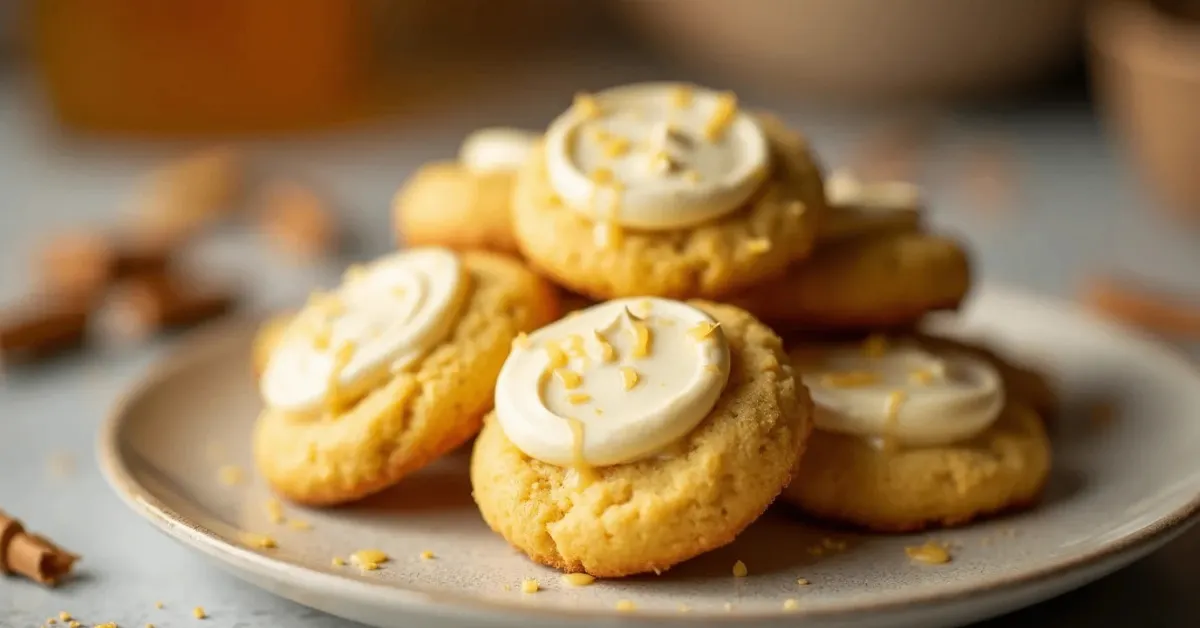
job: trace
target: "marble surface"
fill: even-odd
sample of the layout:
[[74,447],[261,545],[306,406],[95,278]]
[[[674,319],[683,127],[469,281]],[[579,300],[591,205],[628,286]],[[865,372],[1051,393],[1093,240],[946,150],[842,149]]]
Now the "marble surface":
[[[102,481],[93,452],[94,433],[114,401],[173,342],[168,338],[149,347],[102,346],[89,353],[6,375],[0,386],[0,504],[32,527],[85,556],[76,578],[54,591],[11,579],[0,579],[0,627],[34,626],[65,609],[89,624],[113,620],[124,626],[194,626],[189,609],[201,604],[211,616],[204,626],[342,628],[348,623],[282,600],[244,584],[156,532],[123,506]],[[1087,274],[1108,269],[1146,277],[1182,289],[1200,290],[1198,235],[1160,219],[1085,106],[1072,103],[986,112],[959,112],[938,118],[923,182],[928,186],[934,223],[972,241],[980,277],[1022,286],[1043,293],[1070,297]],[[354,256],[367,257],[390,246],[388,203],[397,184],[423,160],[453,155],[459,138],[473,126],[497,123],[534,126],[557,111],[575,90],[656,75],[651,69],[607,66],[590,68],[585,81],[566,66],[527,68],[508,93],[441,110],[423,119],[303,138],[247,143],[248,153],[277,169],[304,173],[330,190],[341,203],[346,223],[361,236]],[[111,224],[134,190],[139,172],[189,147],[185,144],[110,143],[61,137],[47,129],[22,79],[0,78],[0,302],[14,302],[28,287],[28,257],[40,235],[64,227]],[[1073,593],[985,624],[989,627],[1083,625],[1192,626],[1200,615],[1200,600],[1192,586],[1200,577],[1200,528],[1134,566]],[[301,299],[309,288],[337,276],[331,267],[292,268],[265,253],[251,232],[234,227],[194,252],[195,263],[243,282],[252,309],[267,309]],[[957,181],[975,142],[1003,137],[1019,187],[1015,195],[985,212]],[[809,132],[830,164],[848,158],[862,132],[865,120],[856,114],[793,110],[760,98]]]

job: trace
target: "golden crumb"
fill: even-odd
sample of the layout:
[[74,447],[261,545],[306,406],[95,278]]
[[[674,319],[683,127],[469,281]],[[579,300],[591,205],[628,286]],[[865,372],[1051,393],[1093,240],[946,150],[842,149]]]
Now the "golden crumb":
[[58,614],[58,618],[62,621],[66,622],[72,620],[73,618],[71,614],[65,611],[62,611]]
[[[389,561],[390,557],[383,551],[376,549],[363,549],[357,551],[350,555],[350,561],[365,569],[370,570],[377,569],[379,564]],[[367,567],[367,565],[373,565],[373,567]]]
[[540,586],[537,580],[533,579],[527,579],[521,582],[521,592],[527,594],[532,594],[537,592],[540,590]]
[[801,577],[796,580],[797,585],[802,586],[807,586],[811,584],[810,581],[805,578]]
[[582,378],[579,374],[564,368],[558,368],[554,370],[554,374],[560,381],[566,389],[574,389],[579,387],[582,382]]
[[624,612],[630,612],[636,609],[635,603],[630,600],[619,600],[615,606],[616,610]]
[[631,367],[625,366],[620,369],[623,380],[623,386],[625,390],[630,390],[639,382],[639,375],[637,371]]
[[435,557],[435,553],[429,550],[424,550],[426,551],[421,552],[420,557],[423,560],[433,560]]
[[81,628],[82,624],[76,620],[72,620],[68,625],[68,628]]
[[597,117],[602,113],[599,105],[594,96],[583,92],[575,94],[574,103],[574,107],[584,119],[593,119]]
[[703,132],[706,139],[710,141],[720,140],[724,135],[725,131],[732,122],[737,112],[737,98],[732,92],[724,92],[718,95],[716,105],[709,119],[705,124]]
[[951,562],[951,556],[946,546],[938,544],[932,541],[928,541],[923,545],[906,547],[905,551],[908,557],[914,561],[926,564],[936,565]]
[[197,605],[192,612],[193,616],[197,619],[205,619],[208,617],[203,607]]
[[677,108],[685,108],[691,105],[693,98],[693,93],[691,87],[686,85],[679,85],[672,88],[670,94],[670,102],[672,107]]
[[155,604],[155,608],[158,609],[163,609],[164,607],[164,603],[160,601],[156,601]]
[[711,336],[716,329],[720,326],[720,323],[701,322],[687,331],[687,334],[693,339],[697,341],[701,341]]
[[592,397],[585,393],[574,393],[569,395],[568,396],[568,402],[574,405],[577,405],[587,403],[591,401]]
[[341,567],[345,565],[345,560],[339,557],[333,557],[331,560],[331,565],[334,567]]
[[933,383],[936,377],[933,371],[929,369],[917,369],[910,372],[909,377],[910,382],[916,385],[927,386]]
[[44,623],[52,625],[57,624],[57,619],[53,617],[47,619]]
[[798,609],[799,605],[796,599],[789,598],[784,601],[782,608],[786,611],[793,611]]
[[739,560],[734,563],[732,570],[733,575],[739,578],[748,576],[748,569],[744,562]]
[[289,519],[287,522],[288,527],[297,530],[309,530],[313,527],[308,522],[301,520],[293,519]]
[[628,153],[630,149],[631,144],[630,140],[624,137],[614,136],[608,139],[605,143],[603,149],[605,156],[611,158],[618,158]]
[[241,535],[242,542],[249,547],[253,548],[268,549],[272,549],[277,547],[276,541],[270,536],[248,532],[243,532]]
[[574,587],[581,587],[590,585],[595,582],[595,577],[585,573],[572,573],[568,574],[564,574],[562,577],[563,582]]

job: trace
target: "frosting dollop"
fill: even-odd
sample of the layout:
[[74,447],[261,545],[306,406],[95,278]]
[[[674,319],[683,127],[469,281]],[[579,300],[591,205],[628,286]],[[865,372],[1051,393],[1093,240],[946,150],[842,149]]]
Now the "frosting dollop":
[[347,400],[362,395],[389,374],[408,368],[444,339],[456,323],[469,289],[469,276],[457,255],[442,248],[419,248],[391,254],[364,267],[351,267],[339,288],[328,294],[316,294],[288,327],[267,364],[259,388],[268,406],[288,412],[305,413],[337,408]]
[[863,182],[847,170],[839,170],[830,174],[825,181],[825,196],[830,210],[821,222],[821,237],[827,240],[851,237],[883,230],[905,228],[915,228],[920,223],[922,202],[920,189],[912,183],[901,181]]
[[860,346],[850,345],[806,352],[799,359],[803,382],[808,388],[816,407],[815,424],[821,430],[878,438],[901,445],[928,446],[951,444],[969,439],[987,429],[999,416],[1005,401],[1002,378],[991,364],[962,353],[944,352],[933,353],[909,342],[889,347],[875,342]]
[[524,338],[518,338],[498,378],[495,400],[496,417],[508,438],[527,455],[554,465],[579,468],[627,463],[650,456],[688,433],[707,416],[721,396],[729,375],[729,348],[721,327],[703,311],[681,302],[655,298],[626,298],[602,303],[551,324]]
[[537,134],[519,129],[497,127],[480,129],[467,136],[460,147],[459,162],[470,171],[480,173],[503,171],[515,171],[523,164],[537,144],[539,138]]
[[753,195],[768,175],[770,161],[768,140],[756,119],[738,109],[735,96],[685,84],[649,83],[614,88],[591,95],[577,95],[575,105],[552,123],[545,136],[547,172],[551,186],[567,206],[598,222],[645,230],[668,230],[700,224],[737,209]]

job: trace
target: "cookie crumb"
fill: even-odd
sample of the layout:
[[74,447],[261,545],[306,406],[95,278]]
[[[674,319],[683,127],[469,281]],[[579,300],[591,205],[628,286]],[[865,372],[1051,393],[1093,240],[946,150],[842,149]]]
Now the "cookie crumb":
[[192,615],[197,619],[203,620],[208,617],[203,607],[197,606],[192,610]]
[[242,533],[242,540],[244,544],[252,548],[269,549],[273,549],[277,547],[277,543],[272,537],[265,535],[248,532]]
[[635,603],[630,600],[619,600],[615,606],[616,610],[624,612],[630,612],[636,609]]
[[331,565],[335,567],[341,567],[346,564],[343,558],[337,557],[333,557],[331,560]]
[[527,594],[532,594],[537,592],[540,590],[540,586],[537,580],[533,579],[525,579],[521,585],[521,592]]
[[511,591],[512,588],[510,584],[506,583],[502,585],[502,589],[505,591]]
[[155,608],[158,609],[163,609],[164,607],[164,603],[160,601],[156,601],[155,604]]
[[748,569],[744,562],[739,560],[734,563],[732,570],[733,575],[739,578],[748,576]]
[[52,625],[57,624],[57,619],[53,617],[51,617],[44,621],[45,625],[46,624]]
[[420,558],[427,561],[435,559],[435,553],[429,550],[425,550],[420,554]]
[[222,465],[218,471],[218,478],[221,484],[228,486],[240,485],[243,482],[244,476],[242,469],[235,465]]
[[932,541],[928,541],[923,545],[906,547],[905,551],[908,557],[917,562],[934,565],[951,562],[951,557],[946,546],[938,544]]
[[62,621],[67,622],[73,619],[72,615],[66,611],[62,611],[58,614],[58,618]]
[[585,573],[571,573],[562,575],[562,580],[567,584],[574,587],[581,587],[590,585],[595,582],[595,577]]
[[783,610],[788,611],[793,611],[798,609],[799,605],[796,599],[789,598],[784,601],[782,606]]
[[81,628],[82,624],[77,621],[73,620],[68,624],[68,628]]
[[350,561],[367,570],[373,570],[378,569],[379,565],[389,561],[390,557],[382,551],[377,549],[363,549],[357,551],[350,555]]

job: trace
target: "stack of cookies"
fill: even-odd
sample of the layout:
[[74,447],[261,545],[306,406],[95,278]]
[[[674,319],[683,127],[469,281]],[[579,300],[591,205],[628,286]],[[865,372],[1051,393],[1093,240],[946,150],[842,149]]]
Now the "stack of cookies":
[[957,306],[970,287],[966,254],[956,242],[924,231],[916,189],[901,183],[864,184],[843,173],[825,179],[805,138],[772,116],[742,110],[733,95],[682,84],[638,84],[581,96],[541,134],[494,128],[469,137],[457,162],[424,167],[395,197],[396,225],[412,247],[348,272],[341,288],[315,297],[294,319],[266,330],[261,390],[266,404],[254,437],[258,467],[278,493],[301,503],[335,505],[381,490],[475,436],[470,472],[475,500],[487,525],[538,563],[604,578],[658,571],[730,542],[781,496],[807,515],[884,532],[954,524],[1035,501],[1049,469],[1049,445],[1040,419],[1048,394],[1041,379],[984,350],[914,331],[924,314]]

